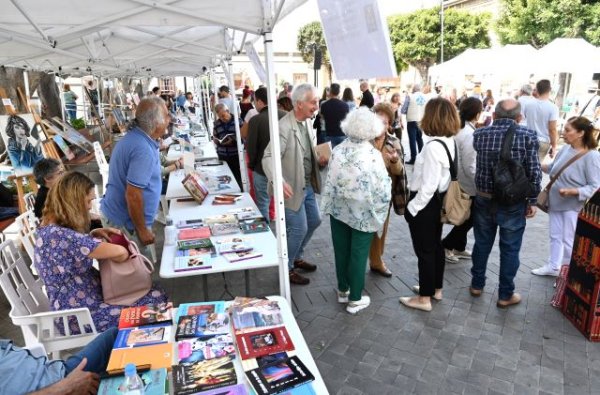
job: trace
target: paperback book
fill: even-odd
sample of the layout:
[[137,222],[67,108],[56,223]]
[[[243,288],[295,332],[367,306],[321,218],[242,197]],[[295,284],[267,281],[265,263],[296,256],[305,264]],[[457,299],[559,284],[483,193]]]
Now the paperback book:
[[200,177],[197,173],[191,172],[181,181],[184,187],[196,201],[197,203],[202,204],[206,197],[209,193],[207,188],[204,184]]
[[220,335],[212,335],[195,338],[186,339],[179,341],[177,345],[178,351],[178,359],[180,363],[187,363],[216,358],[230,355],[235,359],[235,349],[231,334],[222,334]]
[[220,195],[215,195],[212,202],[213,205],[232,205],[236,203],[237,201],[241,199],[242,195],[238,194],[218,194]]
[[230,252],[221,254],[227,261],[232,263],[261,257],[263,255],[260,251],[252,250],[245,250],[247,251]]
[[272,301],[267,299],[249,298],[236,298],[234,303],[230,308],[233,326],[237,332],[252,332],[259,328],[265,329],[268,327],[282,326],[284,324],[280,309],[276,301]]
[[183,315],[179,317],[176,334],[175,336],[177,341],[187,338],[191,338],[217,334],[226,334],[230,333],[229,328],[229,315],[225,313],[210,313],[212,314]]
[[193,226],[188,228],[182,229],[178,233],[178,240],[187,240],[196,239],[207,238],[211,236],[210,228],[207,226]]
[[240,226],[242,233],[248,234],[255,233],[270,231],[270,228],[263,216],[259,218],[240,220]]
[[200,314],[221,313],[225,313],[225,305],[223,301],[217,301],[215,302],[204,302],[186,303],[180,304],[177,310],[176,322],[179,322],[179,318],[184,315],[196,315]]
[[[212,268],[211,261],[212,263],[212,258],[210,254],[201,254],[203,255],[198,255],[176,256],[174,259],[174,263],[173,270],[176,272],[188,271],[197,270],[204,270]],[[188,251],[193,251],[191,250],[185,250]]]
[[212,390],[204,391],[200,395],[248,395],[248,392],[244,384],[238,384],[236,385],[228,386]]
[[246,375],[251,385],[258,395],[264,395],[279,394],[286,391],[309,382],[314,381],[314,376],[296,355],[285,359],[275,361],[246,372]]
[[161,323],[172,323],[172,310],[173,304],[169,302],[170,303],[163,303],[155,305],[149,305],[129,307],[124,307],[121,311],[118,327],[119,329],[136,327]]
[[236,216],[232,214],[220,214],[222,215],[217,215],[206,217],[203,219],[205,224],[210,225],[218,223],[233,223],[237,224],[238,221]]
[[[161,368],[138,373],[140,376],[144,384],[144,395],[164,395],[167,381],[167,369]],[[97,394],[101,395],[112,395],[125,393],[124,383],[125,377],[121,375],[101,379]]]
[[244,333],[236,334],[236,341],[241,359],[245,360],[247,359],[261,357],[265,355],[294,350],[294,345],[285,327],[283,326],[273,328]]
[[209,254],[214,255],[216,254],[215,247],[210,239],[211,238],[197,238],[199,239],[179,240],[177,243],[178,250],[182,251],[186,251],[193,250],[194,252],[188,255],[194,255]]
[[234,366],[230,356],[217,358],[190,363],[182,363],[172,367],[174,394],[181,395],[195,394],[199,392],[237,384],[237,379]]
[[117,349],[139,347],[154,345],[169,342],[171,338],[172,324],[170,323],[133,328],[127,328],[119,330],[112,349]]
[[224,235],[239,233],[241,228],[237,222],[235,223],[215,223],[210,225],[210,229],[213,236],[217,236]]
[[220,239],[215,242],[219,254],[235,252],[240,252],[249,251],[253,250],[252,239],[251,237],[243,236],[236,236]]
[[111,373],[112,371],[124,369],[125,365],[129,363],[140,365],[150,364],[152,369],[168,368],[172,365],[173,355],[173,343],[162,343],[160,344],[148,345],[143,347],[139,347],[115,349],[112,350],[107,368],[107,372]]

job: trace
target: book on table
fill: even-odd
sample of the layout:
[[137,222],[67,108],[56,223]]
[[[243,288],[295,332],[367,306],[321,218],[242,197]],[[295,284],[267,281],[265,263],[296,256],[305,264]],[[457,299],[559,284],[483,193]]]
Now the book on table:
[[191,363],[181,363],[172,367],[174,395],[182,395],[195,394],[199,392],[237,384],[237,377],[231,356],[226,356],[207,360],[199,361]]
[[[143,372],[138,372],[145,386],[144,391],[144,395],[163,395],[169,391],[165,391],[167,383],[167,369],[163,368],[159,369],[154,369]],[[97,394],[100,395],[114,395],[123,393],[123,390],[122,386],[125,379],[125,375],[117,375],[101,379]]]
[[203,220],[206,225],[209,225],[219,223],[232,223],[237,224],[238,221],[236,216],[233,214],[223,214],[219,215],[215,215],[206,217]]
[[[213,256],[217,255],[215,247],[210,238],[197,238],[199,239],[194,239],[178,240],[177,245],[178,251],[193,251],[186,255],[194,255],[209,254]],[[186,256],[185,254],[181,254],[181,256]]]
[[230,319],[228,313],[204,313],[206,314],[188,315],[183,315],[179,317],[175,337],[177,341],[187,338],[191,338],[217,334],[226,334],[230,333],[229,328]]
[[190,172],[182,181],[184,187],[196,201],[197,203],[202,204],[206,197],[209,193],[208,188],[206,187],[198,174],[194,172]]
[[288,357],[284,352],[280,355],[276,354],[271,354],[260,359],[260,363],[257,368],[245,372],[247,378],[255,392],[259,395],[281,394],[294,388],[314,381],[314,376],[297,356]]
[[245,250],[247,251],[242,251],[223,253],[221,254],[227,261],[231,263],[258,258],[262,256],[262,252],[254,250]]
[[262,329],[284,325],[283,318],[279,306],[276,301],[265,299],[253,298],[237,297],[229,310],[232,318],[233,327],[237,333],[254,331],[258,329]]
[[292,351],[295,349],[292,341],[285,327],[278,327],[237,334],[235,337],[239,353],[242,360],[260,357],[271,354],[287,351]]
[[[174,272],[178,272],[198,270],[205,270],[213,268],[211,264],[213,257],[209,254],[203,253],[205,254],[193,255],[183,255],[175,257],[173,263],[173,268]],[[177,253],[188,253],[195,250],[178,250]]]
[[172,324],[170,323],[164,323],[140,327],[126,328],[119,330],[113,346],[113,350],[118,349],[138,347],[142,347],[164,343],[168,343],[171,338],[172,328]]
[[210,229],[213,236],[217,236],[224,235],[239,233],[240,231],[240,227],[238,223],[230,223],[215,223],[210,225]]
[[205,391],[203,391],[198,395],[248,395],[248,390],[244,384],[238,384]]
[[200,314],[221,313],[225,313],[225,305],[223,301],[217,301],[213,302],[204,302],[186,303],[180,304],[177,310],[177,315],[175,321],[179,323],[179,318],[184,315],[196,315]]
[[219,253],[222,254],[224,253],[250,251],[253,250],[252,237],[242,236],[234,236],[216,240],[215,244]]
[[179,363],[185,363],[201,361],[230,355],[235,359],[235,348],[231,334],[218,334],[180,340],[177,344],[178,356]]
[[211,235],[210,228],[207,226],[192,226],[192,227],[181,229],[178,233],[178,239],[181,240],[199,239],[204,238],[209,238]]
[[170,302],[166,303],[162,303],[154,305],[149,305],[128,307],[124,307],[121,311],[118,326],[119,329],[136,327],[161,323],[172,323],[172,310],[173,304]]
[[152,369],[169,368],[171,367],[173,355],[173,343],[163,343],[157,344],[140,347],[113,349],[111,353],[107,369],[109,373],[116,370],[124,369],[125,365],[129,363],[133,363],[137,366],[141,365],[150,364]]
[[241,220],[239,225],[242,232],[247,234],[263,232],[270,231],[270,228],[263,216],[257,218],[247,219]]
[[242,194],[218,194],[220,195],[215,195],[212,202],[213,205],[232,205],[242,198]]

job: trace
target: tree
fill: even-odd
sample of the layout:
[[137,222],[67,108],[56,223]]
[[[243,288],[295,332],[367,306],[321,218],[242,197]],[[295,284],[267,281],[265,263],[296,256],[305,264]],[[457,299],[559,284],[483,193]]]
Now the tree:
[[329,79],[331,82],[332,76],[332,69],[323,32],[321,23],[317,21],[314,21],[303,26],[299,29],[297,39],[297,49],[301,52],[303,61],[309,64],[313,64],[314,60],[314,45],[321,49],[322,53],[322,63],[327,69]]
[[[405,68],[406,64],[410,64],[418,70],[423,81],[427,81],[428,68],[441,60],[441,32],[440,7],[420,10],[407,14],[392,16],[388,18],[390,37],[396,63],[399,69]],[[490,44],[490,39],[488,35],[488,27],[491,15],[487,13],[473,14],[465,11],[454,9],[446,9],[444,13],[444,60],[446,61],[461,53],[468,48],[488,48]]]
[[564,37],[569,38],[582,37],[594,45],[600,45],[600,5],[599,1],[573,0],[501,0],[501,11],[495,27],[502,44],[530,44],[536,48],[540,48],[556,38]]

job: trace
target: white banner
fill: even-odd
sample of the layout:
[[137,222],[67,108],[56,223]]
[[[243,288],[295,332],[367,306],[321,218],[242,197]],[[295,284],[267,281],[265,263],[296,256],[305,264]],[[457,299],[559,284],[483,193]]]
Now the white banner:
[[266,71],[255,49],[253,44],[250,42],[246,42],[245,46],[245,50],[247,55],[250,60],[253,67],[259,79],[263,84],[267,83]]
[[377,0],[317,0],[324,34],[332,65],[337,79],[341,80],[396,77],[397,73],[389,36],[389,29],[386,21],[379,9]]

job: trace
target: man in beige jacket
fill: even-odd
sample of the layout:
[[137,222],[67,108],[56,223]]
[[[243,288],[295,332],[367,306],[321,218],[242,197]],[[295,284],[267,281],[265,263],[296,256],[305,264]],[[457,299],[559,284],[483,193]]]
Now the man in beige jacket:
[[[295,269],[301,269],[307,272],[312,272],[316,270],[316,265],[308,263],[302,259],[304,248],[310,239],[314,231],[321,224],[321,217],[314,193],[320,193],[320,180],[319,165],[324,166],[327,162],[319,163],[314,149],[316,138],[308,122],[318,108],[318,97],[315,88],[309,84],[301,84],[295,88],[291,95],[294,109],[279,121],[280,149],[285,205],[285,211],[288,255],[289,259],[290,282],[294,284],[305,285],[309,283],[309,279],[299,274]],[[273,180],[271,164],[272,149],[270,143],[265,149],[262,161],[263,169],[269,181],[271,192]]]

